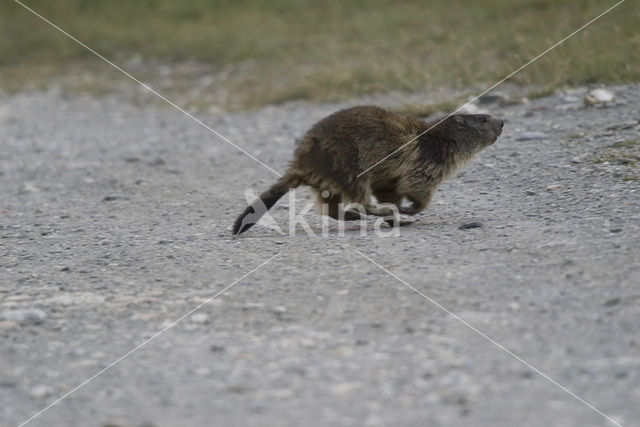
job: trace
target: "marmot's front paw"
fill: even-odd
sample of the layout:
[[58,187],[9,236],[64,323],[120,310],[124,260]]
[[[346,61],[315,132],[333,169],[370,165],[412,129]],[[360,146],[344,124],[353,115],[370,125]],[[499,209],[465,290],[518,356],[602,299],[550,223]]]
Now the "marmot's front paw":
[[412,216],[402,215],[402,214],[397,217],[398,218],[395,217],[385,218],[385,222],[391,227],[399,226],[403,226],[412,224],[416,222],[416,218]]

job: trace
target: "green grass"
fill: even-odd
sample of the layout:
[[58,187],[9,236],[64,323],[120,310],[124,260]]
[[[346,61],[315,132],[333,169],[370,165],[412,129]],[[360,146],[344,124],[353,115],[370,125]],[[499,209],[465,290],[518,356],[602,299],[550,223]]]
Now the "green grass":
[[616,172],[615,176],[626,182],[637,182],[640,178],[638,171],[638,165],[640,165],[640,140],[633,139],[618,141],[607,147],[603,147],[601,154],[592,158],[592,161],[597,164],[601,164],[606,163],[614,165],[620,165],[624,167],[624,173],[620,174]]
[[548,85],[542,88],[532,90],[527,93],[527,98],[532,99],[536,99],[546,97],[554,94],[555,90],[555,87],[551,85]]
[[630,140],[626,140],[618,141],[612,144],[611,147],[616,148],[632,148],[640,145],[640,140],[634,139]]
[[[153,65],[193,61],[204,66],[197,74],[218,76],[211,91],[224,91],[223,103],[245,108],[293,100],[336,100],[358,95],[392,91],[409,92],[439,88],[461,89],[492,84],[612,5],[614,1],[592,0],[435,0],[428,2],[416,0],[273,0],[269,1],[247,0],[63,0],[59,1],[25,0],[26,4],[119,65],[138,53],[149,66],[140,72],[152,82],[161,80]],[[640,56],[639,7],[630,0],[510,79],[513,83],[543,87],[545,95],[559,86],[589,84],[640,81]],[[12,1],[0,2],[0,89],[45,83],[57,74],[69,75],[87,68],[99,74],[108,65],[97,65],[91,54]],[[188,86],[191,73],[178,77]]]
[[634,167],[640,159],[638,156],[631,154],[623,152],[607,152],[601,156],[593,159],[594,163],[600,163],[621,164],[626,165],[630,167]]

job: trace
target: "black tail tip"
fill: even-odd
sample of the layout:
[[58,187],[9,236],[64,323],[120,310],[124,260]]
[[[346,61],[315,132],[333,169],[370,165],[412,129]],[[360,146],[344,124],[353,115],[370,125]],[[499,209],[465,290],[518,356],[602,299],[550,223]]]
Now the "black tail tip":
[[234,225],[233,230],[232,232],[233,236],[237,236],[242,233],[246,231],[254,225],[254,223],[249,223],[243,224],[240,222],[236,222]]
[[248,206],[245,210],[236,220],[234,223],[232,233],[234,237],[236,237],[250,228],[255,224],[250,215],[255,213],[255,212],[252,206]]

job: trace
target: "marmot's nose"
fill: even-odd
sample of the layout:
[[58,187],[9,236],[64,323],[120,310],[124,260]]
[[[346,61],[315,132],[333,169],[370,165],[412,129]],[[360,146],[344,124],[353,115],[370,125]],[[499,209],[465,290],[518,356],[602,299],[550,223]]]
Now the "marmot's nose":
[[498,119],[498,123],[501,129],[502,129],[504,125],[504,121],[502,119]]

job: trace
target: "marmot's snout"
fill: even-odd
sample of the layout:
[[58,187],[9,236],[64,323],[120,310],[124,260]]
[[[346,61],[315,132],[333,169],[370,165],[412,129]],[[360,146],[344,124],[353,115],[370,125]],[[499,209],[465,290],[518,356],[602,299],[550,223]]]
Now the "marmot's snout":
[[484,139],[486,144],[489,145],[493,144],[501,134],[504,124],[503,120],[489,115],[483,114],[477,115],[469,115],[469,120],[475,123],[475,126],[480,129],[481,134],[484,134]]
[[493,128],[495,135],[491,144],[493,144],[501,134],[504,125],[504,121],[503,120],[498,118],[490,117],[491,124]]

